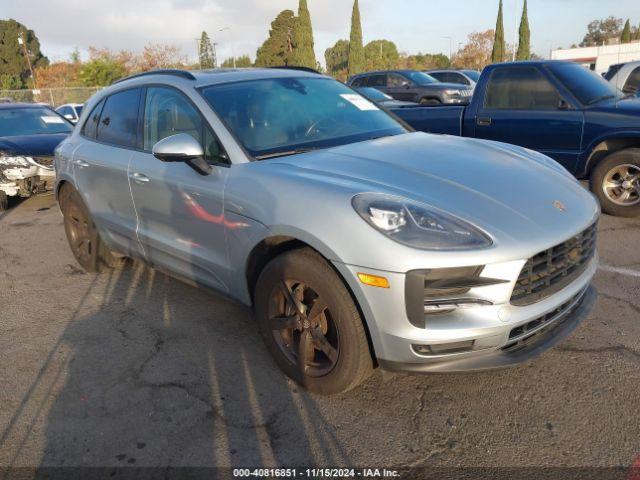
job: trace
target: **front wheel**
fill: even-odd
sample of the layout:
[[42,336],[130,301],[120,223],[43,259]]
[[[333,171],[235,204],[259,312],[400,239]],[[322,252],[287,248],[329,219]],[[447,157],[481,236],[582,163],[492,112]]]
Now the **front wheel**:
[[590,179],[590,187],[592,191],[598,198],[605,213],[616,216],[627,217],[633,217],[640,216],[640,148],[630,148],[613,153],[600,162],[594,170]]
[[0,191],[0,212],[6,211],[9,207],[8,198],[7,193],[1,190]]
[[287,252],[271,261],[265,268],[258,279],[255,294],[255,311],[266,346],[281,369],[296,382],[313,392],[327,395],[345,392],[361,384],[372,372],[373,364],[363,323],[356,307],[343,282],[323,258],[312,250],[306,248]]

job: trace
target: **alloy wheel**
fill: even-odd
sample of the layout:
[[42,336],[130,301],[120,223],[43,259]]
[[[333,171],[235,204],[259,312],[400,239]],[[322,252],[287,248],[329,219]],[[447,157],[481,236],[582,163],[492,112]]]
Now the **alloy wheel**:
[[93,236],[92,227],[89,219],[83,210],[76,202],[72,201],[68,203],[65,213],[65,219],[68,223],[69,243],[74,254],[80,263],[91,261],[93,250]]
[[612,202],[617,205],[628,207],[640,204],[640,167],[632,164],[622,164],[613,168],[605,175],[602,186],[603,191],[606,197]]
[[288,360],[295,365],[303,376],[320,377],[328,374],[335,366],[339,357],[339,333],[331,315],[330,308],[323,298],[314,290],[303,282],[292,280],[280,281],[271,293],[269,312],[269,326],[277,345]]

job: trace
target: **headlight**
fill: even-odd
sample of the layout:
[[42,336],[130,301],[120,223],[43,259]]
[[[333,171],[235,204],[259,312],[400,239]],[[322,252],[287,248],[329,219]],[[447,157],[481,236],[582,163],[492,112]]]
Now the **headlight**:
[[411,247],[428,250],[452,250],[485,248],[492,245],[492,240],[482,231],[465,221],[431,206],[392,195],[369,193],[363,193],[355,196],[352,200],[352,204],[357,213],[374,228],[388,237],[400,243]]
[[444,93],[448,95],[461,95],[461,91],[457,89],[447,89],[443,91],[445,92]]
[[31,166],[28,157],[20,156],[12,156],[0,155],[0,166],[17,167],[27,167]]

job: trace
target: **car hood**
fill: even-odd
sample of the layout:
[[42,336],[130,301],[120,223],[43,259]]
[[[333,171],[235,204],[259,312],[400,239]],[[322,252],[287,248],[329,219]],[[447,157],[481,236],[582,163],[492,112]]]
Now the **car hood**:
[[549,232],[557,233],[558,243],[579,232],[595,221],[599,213],[599,208],[592,195],[558,164],[545,156],[516,146],[464,138],[417,132],[348,145],[276,160],[295,168],[289,173],[316,177],[325,182],[349,186],[351,192],[375,192],[388,193],[423,202],[463,218],[486,230],[495,238],[526,243],[533,237],[549,238]]
[[52,156],[57,145],[70,134],[60,133],[58,134],[44,134],[17,136],[0,137],[0,152],[11,155],[23,155],[46,156]]

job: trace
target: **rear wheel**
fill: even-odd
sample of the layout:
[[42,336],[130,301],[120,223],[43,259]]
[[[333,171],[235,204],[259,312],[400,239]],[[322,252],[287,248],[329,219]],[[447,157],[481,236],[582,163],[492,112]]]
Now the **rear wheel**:
[[77,261],[86,272],[98,272],[107,267],[111,269],[123,265],[124,259],[113,254],[103,243],[88,210],[78,192],[71,186],[67,184],[62,187],[59,196],[59,200],[64,219],[65,232],[72,252]]
[[611,215],[626,217],[635,217],[640,215],[640,148],[632,148],[619,151],[612,154],[599,163],[592,173],[590,181],[590,188],[600,201],[603,211]]
[[8,197],[5,192],[0,190],[0,212],[6,211],[7,210],[9,206],[8,201]]
[[350,295],[342,281],[324,259],[311,249],[300,249],[285,253],[271,261],[262,272],[257,282],[255,296],[255,309],[263,338],[270,352],[282,370],[292,379],[311,391],[322,394],[334,394],[348,391],[363,382],[372,372],[373,364],[362,320]]

